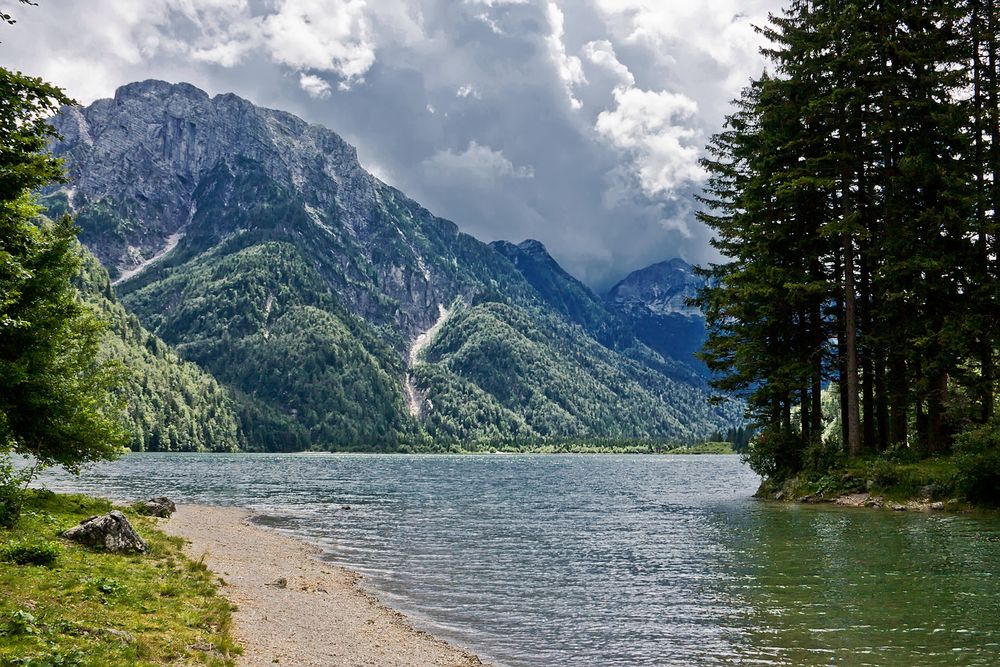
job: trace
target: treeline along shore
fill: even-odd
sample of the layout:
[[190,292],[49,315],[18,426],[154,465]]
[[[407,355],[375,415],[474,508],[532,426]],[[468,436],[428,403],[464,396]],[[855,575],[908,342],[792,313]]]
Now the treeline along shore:
[[993,0],[922,0],[908,3],[794,2],[759,30],[768,40],[769,71],[747,86],[703,163],[709,174],[701,217],[715,232],[714,245],[727,259],[703,271],[709,281],[698,300],[708,319],[709,335],[702,357],[716,374],[715,388],[744,397],[758,432],[746,459],[766,480],[764,492],[779,492],[788,480],[812,484],[806,495],[885,487],[912,494],[921,489],[938,500],[959,497],[980,504],[1000,504],[1000,425],[997,418],[997,349],[1000,338],[1000,263],[997,244],[1000,225],[1000,9]]

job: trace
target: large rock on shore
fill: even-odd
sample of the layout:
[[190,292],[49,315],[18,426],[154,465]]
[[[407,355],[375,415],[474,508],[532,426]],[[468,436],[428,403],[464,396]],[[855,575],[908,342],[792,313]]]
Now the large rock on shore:
[[126,517],[119,510],[114,510],[107,514],[88,518],[76,526],[62,533],[63,537],[93,548],[103,549],[111,553],[133,553],[146,554],[149,549],[147,543],[140,537]]
[[134,503],[134,509],[141,514],[163,518],[167,518],[173,514],[176,510],[176,504],[168,498],[164,497],[156,497]]

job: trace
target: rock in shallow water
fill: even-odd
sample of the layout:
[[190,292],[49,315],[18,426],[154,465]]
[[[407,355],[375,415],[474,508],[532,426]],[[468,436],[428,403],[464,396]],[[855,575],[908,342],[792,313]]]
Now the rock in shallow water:
[[148,552],[148,546],[138,534],[125,516],[119,510],[114,510],[107,514],[88,518],[76,526],[62,533],[63,537],[93,548],[103,549],[111,553],[137,553],[144,554]]

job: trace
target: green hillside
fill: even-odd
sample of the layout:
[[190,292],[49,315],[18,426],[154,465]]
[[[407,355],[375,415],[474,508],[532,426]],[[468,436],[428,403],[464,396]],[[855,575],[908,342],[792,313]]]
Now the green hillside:
[[125,399],[128,431],[133,435],[129,446],[136,451],[236,451],[245,444],[240,435],[239,418],[233,396],[210,375],[193,363],[184,360],[160,339],[143,327],[135,316],[127,312],[115,296],[106,271],[91,253],[81,247],[82,267],[79,285],[82,299],[92,306],[106,326],[101,345],[101,357],[121,361],[124,371],[120,394]]
[[583,334],[579,328],[551,314],[497,302],[486,302],[460,309],[448,319],[424,355],[424,361],[414,369],[419,386],[434,409],[426,427],[433,438],[466,442],[490,441],[502,433],[510,440],[536,440],[573,436],[585,438],[610,437],[624,440],[667,439],[684,442],[701,438],[700,425],[726,419],[725,410],[710,407],[699,390],[670,379],[612,351]]

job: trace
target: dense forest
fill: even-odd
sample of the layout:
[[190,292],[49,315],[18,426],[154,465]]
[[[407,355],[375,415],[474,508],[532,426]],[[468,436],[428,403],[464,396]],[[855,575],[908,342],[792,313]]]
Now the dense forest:
[[97,359],[121,364],[122,371],[114,392],[124,403],[123,422],[130,436],[129,447],[134,451],[236,451],[246,444],[240,433],[239,412],[236,399],[211,376],[193,363],[182,359],[175,351],[146,329],[118,302],[105,269],[96,258],[81,246],[77,246],[81,268],[76,282],[82,302],[91,308],[103,325]]
[[[802,472],[822,472],[842,461],[879,453],[918,458],[958,452],[969,487],[995,499],[1000,483],[1000,454],[997,417],[998,294],[1000,290],[997,239],[1000,208],[1000,13],[993,0],[922,0],[904,3],[797,1],[760,30],[768,40],[772,69],[746,88],[721,132],[713,138],[704,164],[711,175],[701,218],[716,231],[715,247],[729,259],[704,271],[710,282],[698,297],[710,324],[704,359],[716,374],[716,388],[744,396],[759,433],[747,456],[756,471],[777,481]],[[823,414],[823,393],[836,391],[835,415]],[[833,416],[840,427],[824,435],[824,426]]]
[[736,422],[736,405],[712,406],[705,401],[704,394],[666,376],[648,364],[612,351],[580,333],[574,325],[540,308],[534,310],[491,299],[468,306],[459,306],[430,344],[414,371],[418,385],[435,408],[423,424],[434,440],[468,443],[545,442],[584,433],[594,438],[620,438],[622,445],[656,439],[685,444],[705,439],[712,433],[703,431],[703,424]]

